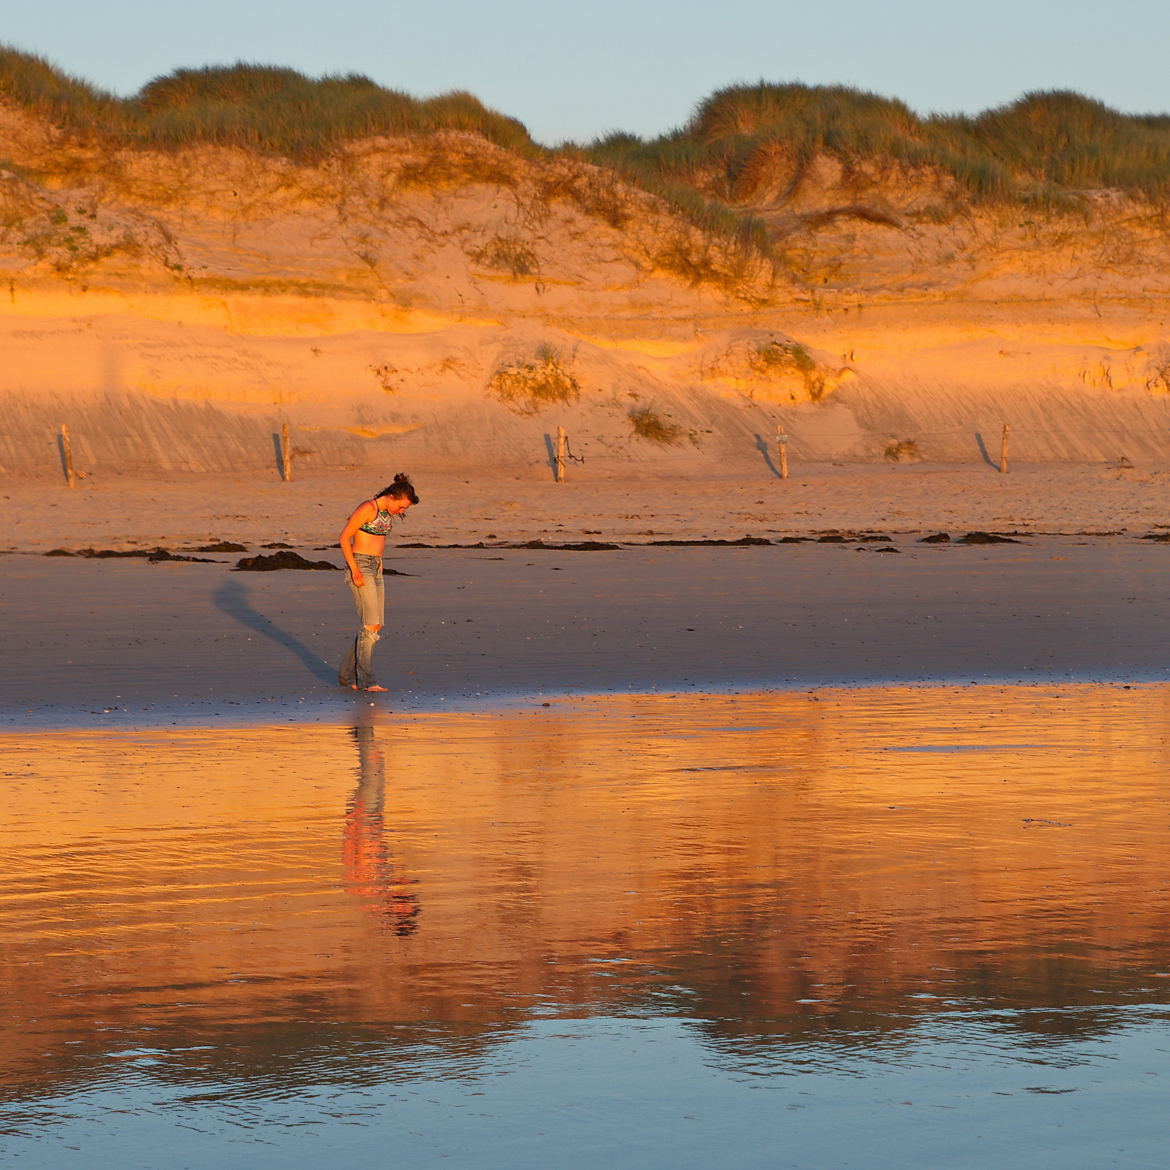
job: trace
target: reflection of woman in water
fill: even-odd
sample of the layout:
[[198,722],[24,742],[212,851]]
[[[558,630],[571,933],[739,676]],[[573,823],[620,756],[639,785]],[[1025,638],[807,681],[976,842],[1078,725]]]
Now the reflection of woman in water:
[[420,911],[417,895],[412,890],[414,881],[396,875],[385,836],[383,817],[385,778],[385,760],[372,725],[365,723],[352,727],[359,758],[359,782],[347,809],[343,847],[345,891],[361,899],[364,909],[378,917],[386,928],[399,935],[411,934],[417,928],[416,918]]
[[375,682],[372,667],[372,652],[384,623],[384,599],[382,557],[386,539],[396,518],[419,500],[408,477],[399,472],[392,484],[381,490],[375,497],[360,504],[349,518],[340,535],[340,546],[347,565],[346,579],[354,599],[359,621],[359,629],[340,666],[338,677],[340,685],[363,690],[381,692],[387,690]]

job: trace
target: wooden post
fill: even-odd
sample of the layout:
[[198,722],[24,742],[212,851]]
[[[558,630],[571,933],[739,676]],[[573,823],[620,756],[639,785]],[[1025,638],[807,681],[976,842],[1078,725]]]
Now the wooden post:
[[562,484],[565,480],[566,440],[566,434],[563,426],[558,426],[557,430],[555,456],[555,481]]
[[1000,472],[1004,474],[1008,473],[1008,453],[1010,428],[1008,424],[1004,422],[1001,441],[1000,468]]
[[60,430],[60,437],[62,456],[64,463],[68,488],[74,488],[76,484],[76,478],[72,454],[71,441],[67,424],[62,424]]
[[787,446],[788,438],[782,425],[777,424],[777,437],[779,460],[779,473],[781,479],[787,479],[789,474],[788,463],[788,450]]
[[290,482],[292,477],[292,453],[289,436],[289,427],[287,423],[283,423],[281,427],[281,450],[282,478],[284,482]]

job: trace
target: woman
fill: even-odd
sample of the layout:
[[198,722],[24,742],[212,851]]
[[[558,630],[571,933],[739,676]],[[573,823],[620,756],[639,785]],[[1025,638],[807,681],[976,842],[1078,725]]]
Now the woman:
[[384,692],[387,688],[376,684],[372,669],[372,652],[384,622],[384,596],[382,558],[386,538],[396,518],[419,500],[408,477],[400,472],[394,478],[393,483],[357,507],[348,520],[340,535],[340,546],[347,565],[346,579],[354,599],[359,621],[359,630],[340,667],[338,676],[340,685],[372,692]]

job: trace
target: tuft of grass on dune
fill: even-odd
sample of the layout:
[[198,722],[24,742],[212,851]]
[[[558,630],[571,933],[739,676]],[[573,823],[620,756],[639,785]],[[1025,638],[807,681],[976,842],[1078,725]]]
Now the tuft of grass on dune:
[[518,414],[532,416],[553,405],[572,405],[579,399],[581,391],[580,381],[571,371],[572,357],[567,358],[556,348],[547,344],[540,344],[532,356],[516,359],[503,365],[494,372],[487,385],[487,391]]
[[652,404],[638,407],[632,407],[627,414],[633,434],[640,438],[666,446],[673,446],[678,444],[684,433],[683,428],[662,416]]

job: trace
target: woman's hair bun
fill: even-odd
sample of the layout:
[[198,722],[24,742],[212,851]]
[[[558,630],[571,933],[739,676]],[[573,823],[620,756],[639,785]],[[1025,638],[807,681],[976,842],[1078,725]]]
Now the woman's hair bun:
[[395,475],[392,483],[383,488],[377,495],[409,499],[412,504],[417,504],[419,500],[409,476],[400,472]]

